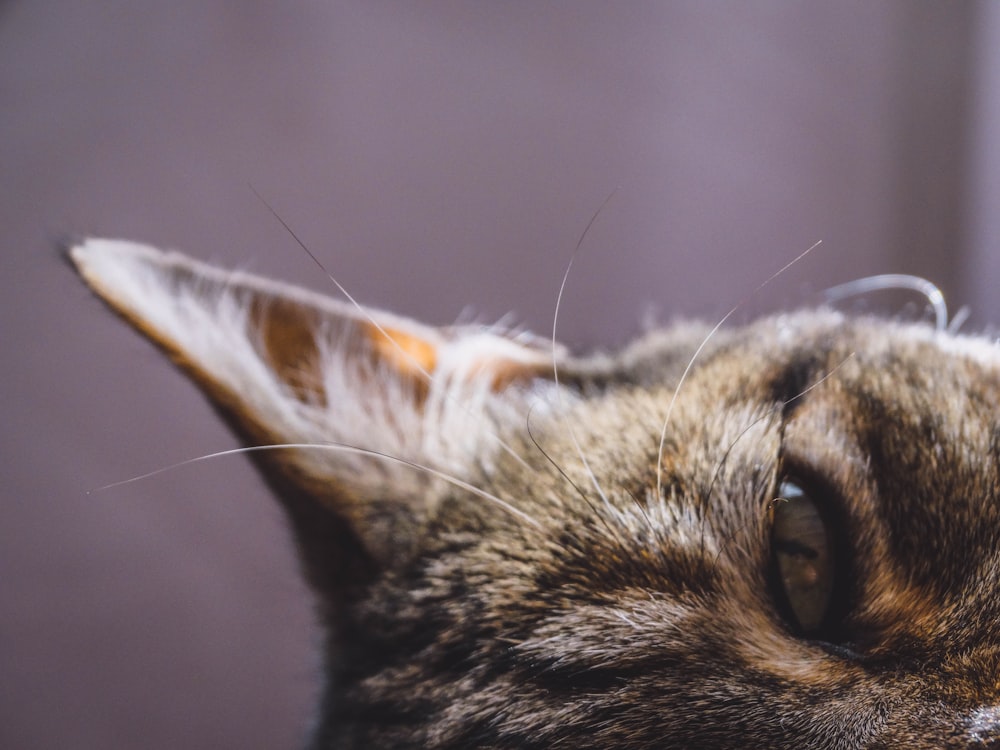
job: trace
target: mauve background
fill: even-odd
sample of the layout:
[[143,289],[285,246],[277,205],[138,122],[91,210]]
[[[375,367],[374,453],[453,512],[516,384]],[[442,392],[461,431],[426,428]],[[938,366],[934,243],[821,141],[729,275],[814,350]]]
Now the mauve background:
[[931,276],[979,322],[1000,321],[994,286],[1000,275],[1000,6],[986,2],[871,2],[458,3],[9,0],[0,4],[0,227],[3,231],[0,373],[4,416],[0,452],[0,748],[292,748],[301,741],[316,690],[310,607],[279,512],[241,457],[205,462],[112,490],[87,494],[92,488],[233,445],[192,387],[90,297],[52,251],[52,240],[69,231],[141,239],[328,290],[330,285],[249,190],[260,190],[358,299],[437,323],[452,322],[467,306],[487,321],[507,313],[541,333],[549,331],[558,284],[582,229],[607,195],[618,186],[576,259],[560,318],[561,337],[575,346],[614,345],[636,331],[645,312],[718,316],[817,239],[825,243],[746,306],[747,313],[802,302],[812,290],[874,272],[903,271]]

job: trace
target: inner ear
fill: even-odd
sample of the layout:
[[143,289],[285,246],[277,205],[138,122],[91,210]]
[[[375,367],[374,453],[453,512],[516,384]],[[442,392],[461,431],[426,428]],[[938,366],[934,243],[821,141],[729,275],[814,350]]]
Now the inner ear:
[[437,351],[445,342],[427,328],[419,333],[405,331],[367,319],[363,310],[348,311],[332,315],[329,310],[324,311],[290,298],[254,294],[249,305],[249,326],[257,331],[262,353],[274,373],[302,401],[327,405],[327,395],[323,375],[323,358],[325,354],[318,342],[325,341],[346,349],[345,358],[364,358],[374,371],[387,369],[400,379],[412,381],[417,397],[422,400],[426,395],[437,364]]
[[253,293],[249,309],[249,326],[257,331],[262,353],[274,373],[302,401],[326,406],[328,402],[323,370],[324,358],[331,356],[331,350],[341,349],[339,356],[355,363],[371,377],[387,373],[401,383],[406,383],[418,404],[425,402],[438,365],[439,351],[449,342],[434,329],[410,323],[407,330],[387,322],[379,323],[375,314],[347,307],[341,311],[321,310],[298,300]]
[[437,366],[438,348],[441,342],[432,342],[423,337],[389,327],[383,327],[371,321],[365,332],[370,341],[374,343],[373,350],[377,358],[390,363],[398,372],[428,378]]
[[314,308],[308,307],[280,297],[267,297],[258,294],[254,296],[249,308],[249,322],[251,327],[257,330],[262,350],[268,364],[277,377],[302,401],[326,405],[327,396],[323,382],[319,348],[317,342],[316,332],[321,326],[321,317]]

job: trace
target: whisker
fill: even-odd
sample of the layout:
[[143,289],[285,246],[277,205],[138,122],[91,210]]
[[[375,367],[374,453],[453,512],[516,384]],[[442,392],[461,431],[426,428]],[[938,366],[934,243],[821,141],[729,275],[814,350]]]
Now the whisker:
[[[605,199],[592,216],[581,234],[572,253],[562,278],[557,296],[552,325],[552,359],[553,377],[556,387],[556,396],[559,402],[560,412],[563,412],[562,395],[559,378],[557,351],[557,329],[559,313],[564,292],[571,271],[576,258],[588,233],[604,209],[620,188],[617,185]],[[584,468],[596,490],[609,510],[611,505],[588,461],[580,445],[571,421],[566,417],[564,424],[568,429],[571,440]]]
[[631,490],[626,488],[625,491],[631,498],[645,520],[650,529],[654,529],[653,523],[641,501],[639,499]]
[[937,331],[949,331],[948,312],[944,296],[939,287],[928,280],[917,276],[905,274],[883,274],[858,279],[826,289],[823,294],[827,302],[839,301],[848,297],[866,294],[877,291],[892,290],[907,290],[917,292],[925,297],[928,304],[934,311]]
[[[599,519],[613,538],[625,549],[625,544],[620,535],[610,524],[603,514],[594,505],[583,490],[550,455],[541,445],[535,437],[531,429],[530,422],[532,408],[529,408],[526,418],[526,430],[530,439],[536,448],[542,455],[555,469],[575,490],[584,502],[590,509],[593,516]],[[613,510],[607,498],[602,494],[607,511]]]
[[675,388],[667,409],[660,437],[657,458],[657,471],[656,492],[659,497],[662,492],[663,454],[665,446],[667,430],[677,398],[681,389],[700,354],[713,336],[728,320],[739,309],[771,282],[809,254],[823,242],[819,240],[769,277],[725,314],[722,318],[709,332],[699,345],[686,366]]
[[[326,268],[319,258],[315,255],[287,222],[250,183],[249,188],[298,245],[316,265],[326,277],[338,290],[390,343],[421,375],[431,386],[437,382],[436,378],[420,364],[418,360],[393,337],[383,327],[348,291]],[[530,469],[529,465],[510,445],[494,432],[488,430],[487,435],[497,442],[501,448],[522,464],[526,468]],[[475,415],[463,404],[459,404],[469,413],[485,421],[483,415]],[[453,403],[457,402],[445,389],[445,396]]]
[[519,519],[539,529],[544,528],[537,520],[499,497],[458,478],[425,465],[378,451],[342,443],[284,443],[243,447],[224,450],[192,458],[123,480],[105,485],[87,492],[88,495],[148,479],[164,473],[209,460],[229,456],[258,452],[295,449],[302,450],[324,450],[376,458],[411,468],[423,472],[489,501]]
[[541,445],[533,433],[530,422],[533,406],[529,408],[525,421],[525,428],[530,440],[538,451],[575,490],[579,495],[591,508],[593,512],[597,515],[597,509],[591,504],[589,499],[586,494],[582,489],[551,456]]
[[947,333],[953,335],[958,333],[961,328],[967,321],[971,314],[971,308],[967,305],[961,307],[952,318],[947,327]]

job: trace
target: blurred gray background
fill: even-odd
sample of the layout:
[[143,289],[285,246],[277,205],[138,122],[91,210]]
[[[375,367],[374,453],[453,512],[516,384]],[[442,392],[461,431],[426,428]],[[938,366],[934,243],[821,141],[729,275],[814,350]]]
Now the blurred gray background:
[[90,297],[54,253],[52,241],[69,232],[136,238],[332,292],[330,284],[252,193],[259,190],[356,298],[434,323],[450,323],[468,310],[488,321],[506,314],[541,333],[549,332],[558,285],[581,232],[609,192],[617,191],[584,241],[569,281],[560,320],[561,337],[574,347],[615,346],[639,329],[644,314],[719,317],[767,277],[819,239],[822,246],[748,302],[741,316],[805,302],[818,289],[866,274],[899,271],[929,276],[945,290],[953,307],[971,305],[974,327],[1000,320],[1000,217],[1000,3],[932,1],[566,3],[125,1],[0,1],[0,225],[2,229],[0,519],[0,748],[293,748],[302,738],[316,691],[313,622],[280,513],[241,457],[204,462],[100,493],[94,488],[234,444],[190,385]]

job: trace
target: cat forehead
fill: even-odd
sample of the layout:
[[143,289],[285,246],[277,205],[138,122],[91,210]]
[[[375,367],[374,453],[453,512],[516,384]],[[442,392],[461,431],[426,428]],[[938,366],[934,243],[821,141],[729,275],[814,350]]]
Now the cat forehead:
[[[980,374],[985,385],[1000,373],[1000,345],[996,339],[980,335],[957,335],[923,323],[903,322],[868,316],[853,316],[827,309],[809,309],[773,315],[739,327],[715,329],[691,323],[677,324],[648,334],[623,352],[619,361],[621,379],[626,385],[673,388],[680,382],[679,397],[702,391],[752,399],[761,396],[771,380],[778,389],[774,398],[790,399],[827,378],[889,388],[889,379],[911,370],[963,373],[970,388]],[[894,387],[913,385],[904,377]],[[935,388],[933,380],[925,379],[924,387]],[[692,388],[691,380],[700,381],[700,388]],[[785,390],[780,389],[778,381],[785,381]]]
[[[742,383],[735,385],[735,397],[783,402],[783,420],[791,425],[784,438],[833,445],[834,462],[854,455],[867,462],[883,462],[885,468],[913,463],[908,476],[940,489],[951,473],[968,478],[992,476],[993,458],[1000,448],[1000,347],[995,340],[982,336],[955,335],[924,325],[812,312],[778,317],[737,336],[731,365],[723,361],[723,368],[745,367],[747,393],[739,393]],[[836,434],[850,438],[832,439]]]
[[[851,384],[874,395],[880,392],[889,397],[904,390],[933,392],[953,389],[955,406],[961,399],[961,390],[992,392],[1000,385],[1000,344],[997,339],[979,335],[959,335],[921,323],[907,323],[872,317],[853,317],[830,311],[820,310],[792,313],[769,318],[732,333],[729,345],[720,348],[733,352],[736,367],[759,368],[761,376],[779,377],[791,370],[800,370],[802,378],[796,385],[804,389],[819,385],[822,380]],[[797,393],[785,393],[786,398],[794,398]]]
[[904,352],[909,346],[927,355],[932,351],[929,347],[946,357],[954,357],[971,361],[985,368],[994,369],[1000,367],[1000,339],[979,335],[959,334],[936,328],[924,322],[907,322],[870,316],[855,317],[831,310],[820,309],[799,311],[777,315],[747,326],[746,333],[772,339],[786,349],[809,345],[838,344],[842,347],[854,347],[859,353]]
[[[654,333],[632,350],[639,353],[631,364],[626,351],[614,387],[582,399],[575,408],[581,414],[574,433],[608,465],[593,468],[620,476],[632,471],[641,474],[649,444],[674,447],[680,456],[692,456],[696,445],[733,444],[732,450],[768,457],[785,421],[801,425],[789,434],[831,453],[830,462],[869,459],[868,449],[883,442],[896,451],[905,440],[908,452],[939,451],[957,444],[964,453],[951,450],[948,459],[973,461],[989,449],[994,424],[1000,425],[996,407],[1000,402],[1000,348],[992,338],[949,334],[920,323],[903,323],[868,317],[853,317],[826,309],[783,314],[708,335],[704,329],[676,327]],[[553,429],[565,437],[564,452],[571,457],[578,451],[558,412],[552,415]],[[621,459],[634,449],[642,455],[634,464]],[[757,434],[761,430],[774,432],[766,447]]]

